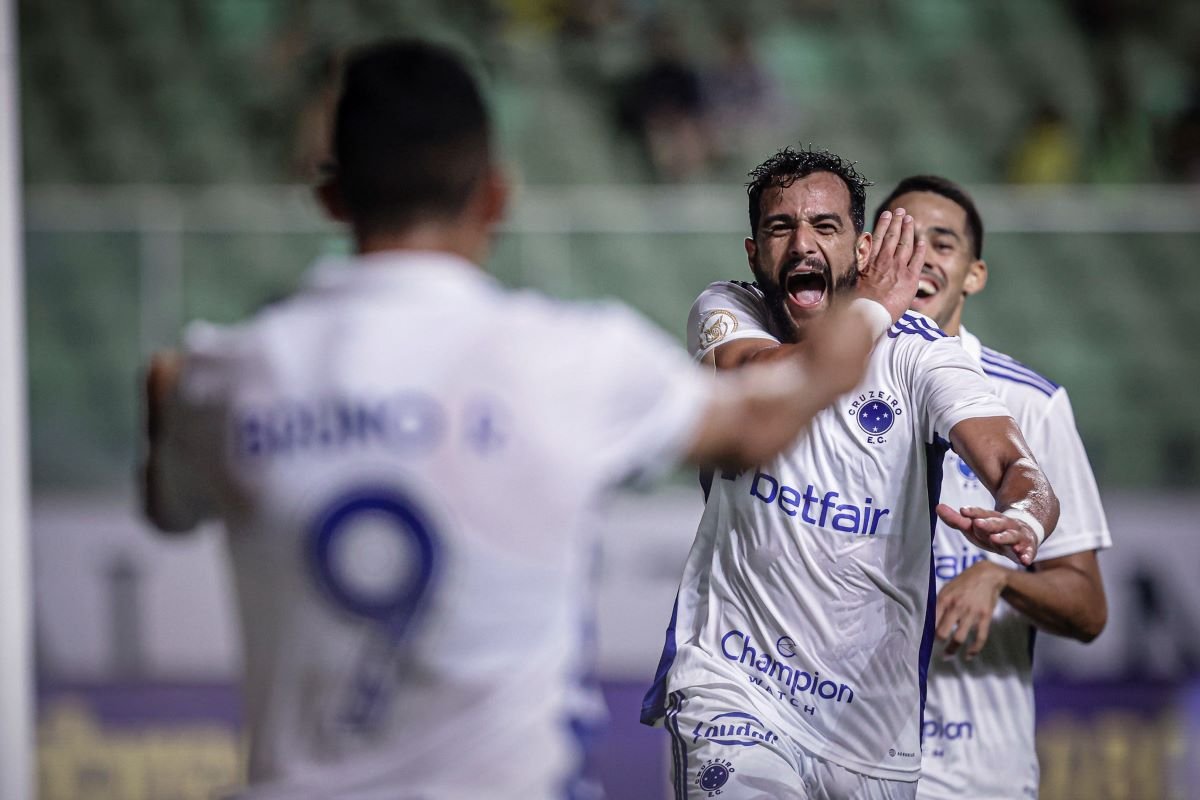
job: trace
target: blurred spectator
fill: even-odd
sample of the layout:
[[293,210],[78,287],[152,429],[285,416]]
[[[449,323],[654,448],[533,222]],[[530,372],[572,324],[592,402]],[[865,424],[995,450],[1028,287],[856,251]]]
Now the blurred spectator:
[[627,13],[622,0],[565,0],[562,9],[559,31],[563,39],[579,41],[590,41],[598,39],[607,28],[620,23]]
[[1088,160],[1088,176],[1090,180],[1103,183],[1139,182],[1154,179],[1154,138],[1151,117],[1137,105],[1127,78],[1121,70],[1102,65],[1101,105],[1094,135],[1092,152]]
[[1168,126],[1165,145],[1165,166],[1168,179],[1183,182],[1200,183],[1200,97],[1171,121]]
[[1008,180],[1014,183],[1071,183],[1078,181],[1081,150],[1081,145],[1069,122],[1059,108],[1052,102],[1045,101],[1038,106],[1028,127],[1021,135],[1008,160]]
[[622,88],[618,96],[619,122],[622,129],[636,138],[655,178],[667,181],[683,181],[697,176],[707,168],[711,150],[705,126],[705,104],[701,88],[700,72],[686,55],[677,31],[671,24],[661,20],[650,24],[647,35],[649,60],[646,66],[634,74]]
[[1200,52],[1192,55],[1190,67],[1190,88],[1186,95],[1188,99],[1180,110],[1166,123],[1162,145],[1162,159],[1164,171],[1168,180],[1183,182],[1200,183]]
[[722,156],[736,155],[739,150],[754,144],[755,137],[780,127],[784,123],[783,104],[777,83],[756,57],[749,29],[742,20],[727,20],[720,30],[720,60],[704,75],[703,94],[706,102],[710,133],[715,147]]
[[[611,90],[615,79],[628,66],[623,60],[623,46],[634,38],[634,20],[623,0],[563,0],[557,31],[559,55],[565,74],[584,90],[592,89],[607,92]],[[598,97],[596,102],[606,102]]]

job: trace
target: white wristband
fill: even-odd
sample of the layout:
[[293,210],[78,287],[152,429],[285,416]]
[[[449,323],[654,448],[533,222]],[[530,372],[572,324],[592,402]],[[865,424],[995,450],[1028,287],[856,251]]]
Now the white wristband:
[[1040,522],[1032,513],[1024,509],[1014,507],[1005,510],[1001,513],[1009,518],[1023,522],[1035,533],[1039,547],[1045,538],[1045,533],[1043,525]]
[[849,308],[854,310],[864,318],[872,334],[872,339],[878,338],[891,327],[893,321],[890,313],[881,303],[868,298],[858,297],[851,302]]

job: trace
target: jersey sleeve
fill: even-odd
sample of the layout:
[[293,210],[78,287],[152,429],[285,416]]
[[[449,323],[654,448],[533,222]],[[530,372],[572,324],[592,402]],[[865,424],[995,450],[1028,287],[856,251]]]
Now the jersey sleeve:
[[711,284],[697,299],[689,312],[687,336],[688,352],[698,361],[720,345],[740,339],[763,339],[779,343],[779,339],[770,332],[769,320],[761,295],[754,289],[732,282],[719,282]]
[[1059,499],[1061,516],[1057,527],[1038,551],[1038,560],[1058,558],[1072,554],[1111,547],[1111,537],[1096,482],[1074,419],[1072,408],[1065,389],[1059,388],[1051,398],[1040,424],[1026,432],[1028,442]]
[[609,484],[633,480],[648,480],[678,465],[692,441],[709,401],[713,379],[691,362],[675,340],[633,312],[621,306],[610,305],[594,311],[579,363],[586,366],[567,388],[570,403],[587,414],[575,413],[570,434],[588,453],[589,466],[597,468],[600,481]]
[[948,441],[951,429],[963,420],[983,417],[1012,416],[1010,410],[995,394],[981,370],[961,345],[957,337],[942,336],[931,341],[907,339],[906,345],[914,352],[911,383],[916,407],[921,415],[922,433],[926,444],[940,438]]
[[217,480],[216,469],[224,440],[224,405],[222,392],[224,365],[221,349],[221,332],[213,326],[194,324],[186,332],[182,366],[176,387],[164,403],[161,435],[156,449],[155,478],[156,503],[165,526],[171,530],[188,530],[216,513],[214,493]]

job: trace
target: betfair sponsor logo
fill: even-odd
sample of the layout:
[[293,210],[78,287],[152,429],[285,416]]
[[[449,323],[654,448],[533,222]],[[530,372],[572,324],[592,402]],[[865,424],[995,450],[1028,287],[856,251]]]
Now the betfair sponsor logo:
[[810,483],[802,490],[788,485],[770,474],[760,471],[755,473],[750,489],[751,496],[768,505],[777,505],[781,512],[791,517],[797,517],[806,523],[822,528],[848,534],[872,536],[886,534],[890,527],[890,509],[881,507],[869,496],[861,503],[853,501],[835,490],[823,492]]
[[952,580],[978,562],[986,560],[986,556],[982,552],[963,546],[957,555],[936,555],[934,566],[935,575],[939,581],[947,581]]

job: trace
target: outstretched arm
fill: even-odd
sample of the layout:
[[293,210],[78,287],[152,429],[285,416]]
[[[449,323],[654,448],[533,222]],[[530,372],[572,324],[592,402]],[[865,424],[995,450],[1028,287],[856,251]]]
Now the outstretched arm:
[[1038,466],[1012,417],[981,417],[963,420],[950,430],[950,440],[954,449],[976,473],[995,499],[995,509],[968,507],[956,510],[944,504],[937,506],[938,516],[948,525],[963,532],[973,543],[984,549],[1003,554],[1024,567],[1032,564],[1042,539],[1057,525],[1059,510],[1058,501],[1045,475]]
[[832,310],[814,332],[805,349],[768,364],[750,364],[741,369],[718,373],[709,404],[687,452],[687,461],[737,470],[766,460],[790,445],[816,414],[861,381],[875,340],[891,322],[885,309],[873,304],[857,304]]
[[190,531],[209,514],[209,501],[190,465],[181,463],[181,454],[168,421],[171,400],[176,391],[183,362],[182,356],[174,352],[161,352],[153,357],[146,372],[144,387],[144,420],[147,445],[141,471],[141,490],[144,512],[159,531],[177,533]]
[[171,515],[167,511],[168,504],[165,499],[163,467],[164,455],[164,418],[167,399],[173,391],[178,378],[179,356],[175,353],[161,353],[154,356],[146,371],[143,384],[144,432],[146,436],[146,449],[141,469],[141,490],[144,512],[153,524],[162,530],[169,527],[166,523]]

